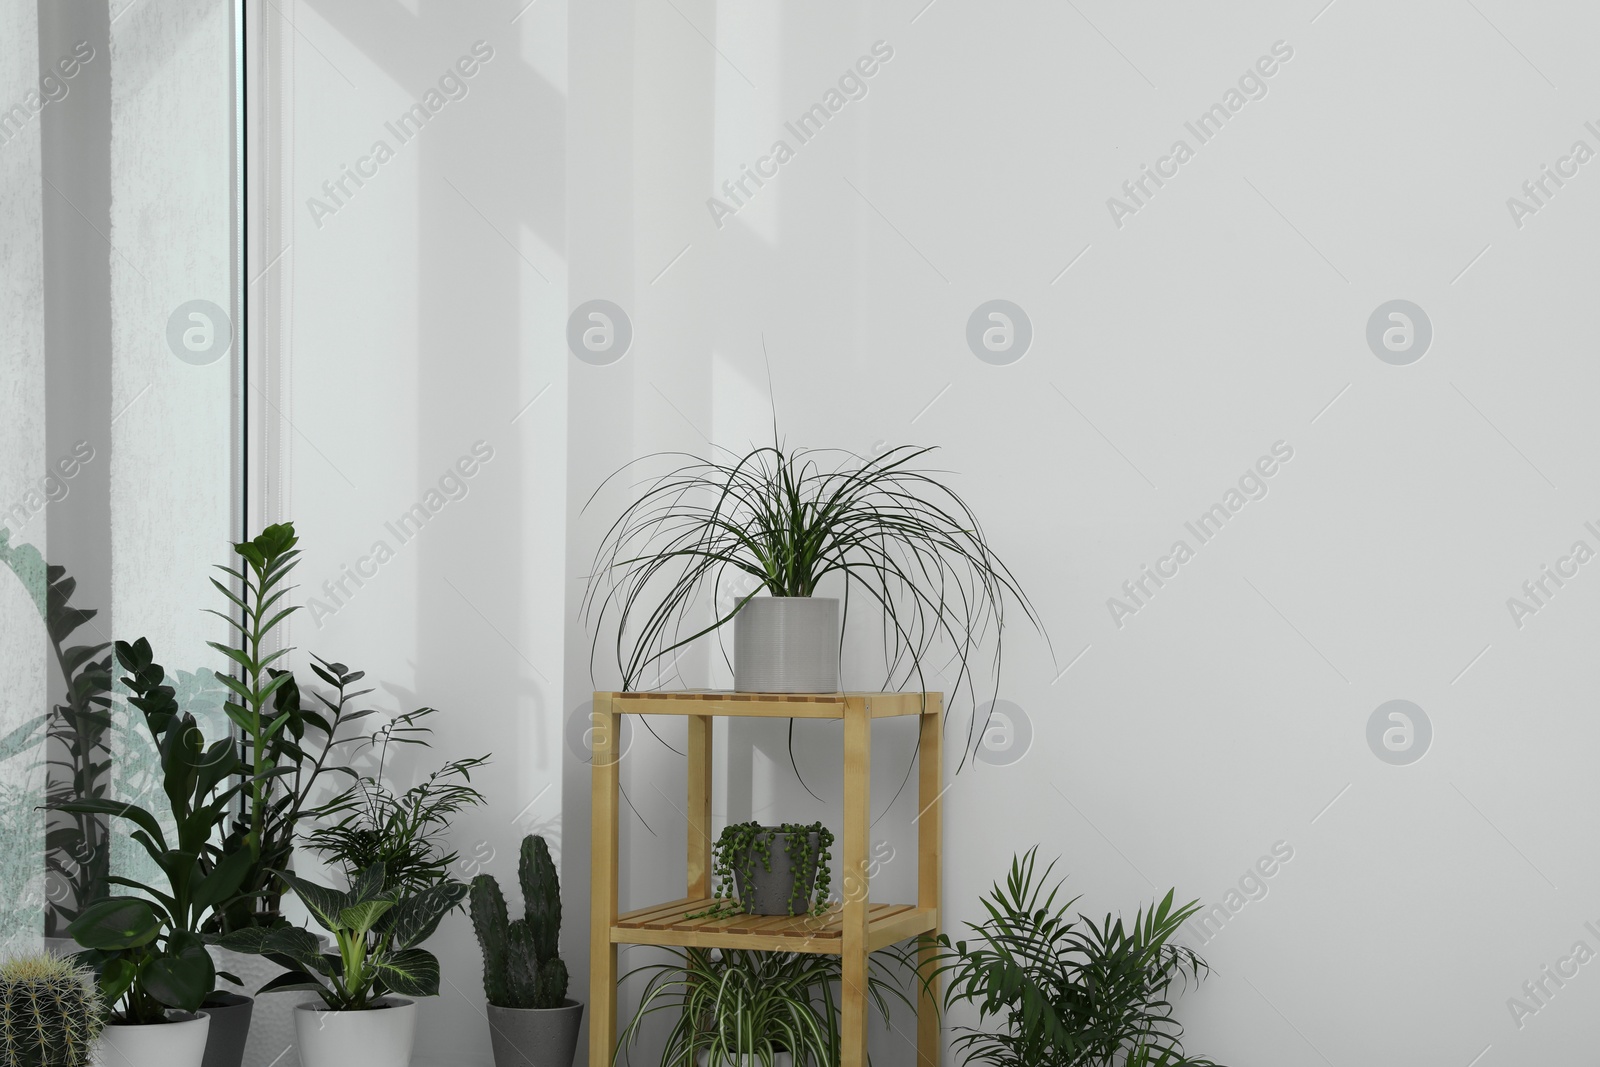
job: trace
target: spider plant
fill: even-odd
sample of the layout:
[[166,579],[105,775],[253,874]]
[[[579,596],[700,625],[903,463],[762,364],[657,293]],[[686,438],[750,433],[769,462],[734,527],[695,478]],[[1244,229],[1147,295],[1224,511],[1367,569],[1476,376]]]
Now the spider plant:
[[1175,908],[1171,890],[1158,905],[1138,911],[1130,925],[1107,915],[1102,922],[1067,915],[1077,898],[1057,903],[1063,881],[1050,882],[1055,863],[1038,872],[1035,848],[1014,859],[1004,886],[996,884],[981,901],[989,918],[969,925],[970,937],[952,943],[948,933],[938,936],[935,958],[924,979],[948,978],[944,1007],[963,1001],[977,1004],[980,1024],[993,1019],[999,1031],[962,1026],[953,1046],[964,1062],[1013,1067],[1215,1067],[1214,1061],[1186,1056],[1181,1046],[1182,1028],[1174,1017],[1169,992],[1209,973],[1208,965],[1195,951],[1171,942],[1182,923],[1199,909],[1194,902]]
[[[675,452],[649,458],[683,463],[648,483],[602,538],[584,597],[584,616],[596,624],[591,666],[608,618],[616,626],[616,660],[626,690],[639,688],[652,667],[659,674],[685,646],[729,623],[749,599],[763,591],[778,597],[812,597],[826,582],[841,589],[847,619],[853,595],[881,612],[887,688],[895,689],[913,681],[924,691],[935,645],[944,644],[954,691],[972,697],[986,639],[993,633],[992,657],[987,661],[997,692],[1007,600],[1012,600],[1040,633],[1044,633],[1033,606],[992,548],[969,505],[941,479],[945,472],[922,467],[934,448],[905,445],[866,458],[844,450],[792,448],[776,441],[718,462]],[[704,624],[702,599],[714,604],[709,624]]]
[[[656,1012],[667,1011],[673,1018],[661,1059],[661,1067],[728,1067],[758,1064],[771,1067],[778,1052],[790,1052],[796,1066],[828,1067],[841,1061],[840,1012],[836,988],[841,978],[839,956],[802,953],[685,948],[668,950],[670,962],[645,965],[628,972],[623,981],[644,973],[649,975],[638,1009],[620,1037],[614,1062],[639,1039],[644,1022]],[[915,967],[909,955],[890,949],[869,958],[868,994],[877,1010],[888,1021],[892,997],[911,1007],[911,1000],[889,976],[877,956],[888,954],[900,967]]]

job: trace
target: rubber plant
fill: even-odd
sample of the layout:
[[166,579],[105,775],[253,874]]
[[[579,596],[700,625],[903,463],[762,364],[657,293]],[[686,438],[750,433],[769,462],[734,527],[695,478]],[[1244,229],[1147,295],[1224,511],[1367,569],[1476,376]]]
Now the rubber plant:
[[380,1007],[376,1002],[390,992],[409,997],[434,996],[440,988],[439,960],[419,945],[433,934],[443,917],[459,905],[469,889],[465,883],[447,879],[412,895],[385,885],[384,866],[378,861],[357,874],[346,891],[325,887],[281,871],[275,874],[334,940],[334,952],[325,953],[316,934],[306,928],[287,925],[245,928],[212,938],[213,942],[231,950],[263,955],[290,969],[262,986],[258,992],[305,990],[316,992],[331,1011],[354,1011]]
[[[935,668],[948,680],[948,689],[976,705],[979,672],[987,672],[997,696],[1009,602],[1043,634],[1035,608],[992,547],[976,515],[940,472],[923,466],[936,449],[905,444],[868,457],[836,449],[790,448],[774,432],[774,442],[719,461],[671,452],[645,458],[679,464],[646,484],[601,538],[581,607],[593,630],[592,665],[603,633],[615,628],[615,658],[625,690],[644,688],[653,668],[660,675],[688,645],[728,624],[752,596],[811,597],[829,583],[840,589],[847,621],[854,601],[863,600],[881,618],[885,688],[927,691]],[[637,467],[632,463],[597,487],[590,505],[614,478]],[[986,724],[975,719],[969,730],[969,743]]]
[[[753,913],[753,902],[739,900],[738,885],[741,873],[747,886],[753,882],[757,864],[770,873],[772,860],[771,850],[775,840],[780,840],[794,873],[794,883],[789,902],[789,915],[822,915],[830,905],[832,832],[820,822],[809,824],[784,823],[776,827],[765,827],[756,820],[726,825],[713,846],[714,893],[711,907],[687,917],[723,917],[741,913]],[[817,848],[813,849],[811,842],[813,836],[817,837]]]
[[521,843],[518,872],[523,899],[524,917],[508,922],[508,909],[498,883],[492,875],[478,874],[471,883],[470,912],[484,960],[484,987],[488,1003],[501,1008],[549,1009],[562,1007],[566,1002],[568,971],[559,954],[561,907],[559,877],[543,837],[528,834]]
[[141,713],[152,744],[160,756],[161,785],[170,810],[164,813],[174,829],[170,838],[157,814],[132,803],[101,797],[80,798],[51,805],[65,812],[106,816],[131,824],[128,836],[146,851],[165,878],[165,885],[151,885],[111,874],[106,882],[139,891],[139,896],[112,896],[88,905],[66,930],[86,951],[78,957],[98,971],[100,991],[120,1022],[146,1025],[165,1021],[168,1008],[194,1013],[215,984],[216,973],[200,932],[215,907],[236,895],[249,869],[250,857],[242,852],[226,853],[214,842],[240,784],[228,784],[235,773],[237,759],[231,739],[207,745],[193,715],[182,714],[146,639],[131,643],[118,641],[115,650],[131,705]]

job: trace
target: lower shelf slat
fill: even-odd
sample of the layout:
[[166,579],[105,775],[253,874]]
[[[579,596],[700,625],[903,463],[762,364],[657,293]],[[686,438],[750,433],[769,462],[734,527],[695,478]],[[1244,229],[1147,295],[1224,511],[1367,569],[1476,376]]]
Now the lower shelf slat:
[[[767,916],[738,914],[728,918],[690,917],[711,908],[713,900],[707,899],[651,906],[622,915],[611,928],[610,938],[613,943],[709,948],[749,949],[838,955],[842,953],[842,912],[838,906],[821,916]],[[872,903],[868,905],[868,951],[876,951],[898,941],[937,929],[937,909],[904,904]]]

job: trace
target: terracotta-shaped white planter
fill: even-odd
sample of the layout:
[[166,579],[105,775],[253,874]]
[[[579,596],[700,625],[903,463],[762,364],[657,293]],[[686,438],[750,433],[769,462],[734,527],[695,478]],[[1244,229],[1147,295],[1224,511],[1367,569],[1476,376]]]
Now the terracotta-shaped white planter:
[[205,1052],[210,1019],[205,1012],[192,1015],[174,1015],[173,1020],[163,1024],[129,1025],[112,1023],[104,1027],[94,1058],[95,1067],[201,1067]]
[[[752,1054],[745,1054],[736,1059],[724,1058],[714,1067],[766,1067],[760,1056]],[[793,1062],[791,1053],[780,1051],[773,1054],[772,1067],[792,1067]],[[711,1067],[708,1053],[702,1052],[697,1055],[697,1067]]]
[[296,1005],[294,1015],[301,1067],[408,1067],[414,1042],[417,1005],[412,1001],[396,997],[386,997],[374,1002],[375,1007],[357,1011],[329,1011],[320,1000]]

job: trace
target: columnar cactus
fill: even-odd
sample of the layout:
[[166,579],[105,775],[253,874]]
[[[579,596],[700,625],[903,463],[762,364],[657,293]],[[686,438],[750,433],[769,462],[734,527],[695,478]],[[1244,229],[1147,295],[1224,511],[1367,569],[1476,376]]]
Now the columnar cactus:
[[91,1062],[91,1052],[104,1021],[104,1006],[92,971],[70,960],[44,953],[18,957],[0,964],[0,1067],[84,1067]]
[[568,985],[567,968],[559,956],[561,910],[559,878],[544,839],[531,834],[522,841],[519,862],[519,878],[524,898],[524,918],[509,922],[506,902],[494,877],[483,873],[472,880],[470,910],[484,959],[484,987],[489,1004],[509,1008],[557,1008],[564,1004]]

